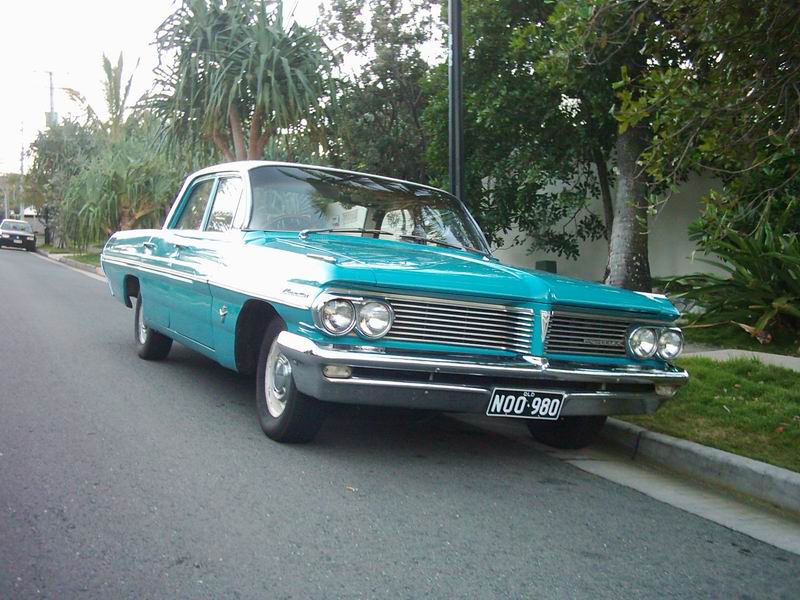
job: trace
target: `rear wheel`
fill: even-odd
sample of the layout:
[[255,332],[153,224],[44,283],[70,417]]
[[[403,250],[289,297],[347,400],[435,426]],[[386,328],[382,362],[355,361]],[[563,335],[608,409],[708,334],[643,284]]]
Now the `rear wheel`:
[[278,334],[286,328],[281,321],[275,320],[266,328],[259,355],[256,385],[256,408],[260,426],[266,435],[276,441],[286,443],[304,443],[312,441],[323,423],[326,413],[325,407],[323,403],[302,393],[295,387],[291,361],[282,352],[277,342]]
[[559,449],[578,449],[588,446],[595,440],[605,424],[607,416],[580,416],[562,417],[555,421],[533,420],[527,421],[529,431],[533,438],[542,443]]
[[135,337],[138,355],[145,360],[163,360],[169,354],[173,340],[149,327],[145,324],[143,312],[143,301],[141,293],[137,296],[135,311]]

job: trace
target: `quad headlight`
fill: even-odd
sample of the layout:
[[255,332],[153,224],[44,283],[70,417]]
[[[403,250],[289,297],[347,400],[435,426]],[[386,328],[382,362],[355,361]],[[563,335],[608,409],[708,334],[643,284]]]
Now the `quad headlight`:
[[633,356],[640,359],[646,359],[657,355],[661,358],[668,361],[674,360],[681,352],[683,348],[683,335],[679,328],[638,327],[631,332],[628,339],[628,347]]
[[318,319],[319,323],[326,332],[332,335],[339,336],[349,333],[355,325],[356,319],[356,311],[352,302],[346,299],[334,298],[324,302],[318,309],[319,317]]
[[389,305],[378,301],[368,301],[358,306],[358,316],[357,331],[363,336],[367,338],[374,339],[381,337],[386,334],[391,326],[393,319],[393,311]]
[[315,325],[327,334],[335,336],[342,336],[348,334],[354,329],[361,336],[368,339],[375,339],[385,336],[393,323],[394,315],[392,308],[386,303],[381,301],[354,297],[338,297],[327,294],[323,294],[315,303],[312,309]]
[[674,359],[683,351],[683,333],[678,329],[663,329],[659,337],[657,353],[663,359],[669,361]]
[[657,332],[654,328],[646,327],[639,327],[632,332],[629,338],[629,347],[632,354],[636,357],[642,359],[648,358],[653,356],[657,349],[657,344],[658,336]]

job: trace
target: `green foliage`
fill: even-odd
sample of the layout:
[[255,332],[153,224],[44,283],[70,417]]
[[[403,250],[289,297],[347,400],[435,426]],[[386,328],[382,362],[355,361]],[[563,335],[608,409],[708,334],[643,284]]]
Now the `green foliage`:
[[[608,198],[612,178],[606,169],[613,144],[615,125],[609,111],[613,103],[613,93],[588,76],[571,82],[556,76],[551,59],[556,31],[551,20],[552,3],[521,0],[466,1],[463,5],[465,118],[467,199],[487,233],[495,242],[517,226],[532,250],[545,250],[576,259],[580,240],[601,238],[606,232],[604,220],[589,207],[596,197]],[[432,135],[428,155],[434,180],[443,185],[447,178],[447,65],[439,66],[430,83],[433,98],[424,119]],[[515,242],[524,242],[520,235]]]
[[332,99],[330,71],[333,57],[318,34],[295,23],[285,31],[280,12],[274,3],[251,0],[227,3],[220,0],[185,0],[160,26],[156,34],[161,61],[156,71],[158,93],[146,103],[164,124],[163,137],[169,146],[213,143],[227,160],[260,159],[267,143],[281,132],[310,136],[318,145],[323,142],[324,108]]
[[30,148],[35,159],[25,181],[31,194],[37,197],[40,213],[56,223],[56,239],[81,248],[104,239],[119,229],[154,226],[160,223],[184,174],[197,164],[189,153],[167,157],[165,153],[157,151],[159,125],[152,115],[128,109],[127,103],[131,79],[124,84],[122,56],[114,66],[103,56],[108,120],[101,121],[96,110],[87,104],[76,91],[72,95],[85,108],[87,119],[85,125],[71,119],[55,125],[40,133]]
[[708,172],[720,178],[721,188],[708,198],[702,225],[708,237],[723,237],[731,226],[746,235],[762,225],[765,205],[770,204],[773,216],[800,194],[800,49],[800,4],[778,0],[745,3],[738,0],[660,0],[654,3],[661,17],[649,24],[644,49],[651,58],[651,69],[633,86],[625,80],[621,84],[622,109],[619,116],[624,124],[649,119],[653,130],[652,144],[642,157],[659,190],[672,190],[691,172]]
[[434,31],[431,3],[418,0],[403,3],[396,0],[334,0],[325,19],[328,30],[341,52],[351,61],[358,59],[366,63],[359,73],[341,82],[338,103],[332,114],[332,121],[335,127],[335,140],[332,146],[335,163],[348,168],[424,182],[429,178],[425,156],[429,134],[421,119],[430,97],[424,87],[429,68],[421,53],[422,46],[431,40]]
[[667,285],[667,291],[676,291],[675,296],[695,300],[706,310],[699,318],[704,322],[729,321],[746,325],[753,335],[768,341],[764,332],[774,328],[784,328],[800,333],[800,236],[796,230],[796,223],[787,221],[793,211],[785,211],[774,226],[767,222],[749,236],[730,230],[721,238],[708,239],[703,246],[722,261],[705,261],[725,271],[725,276],[701,273],[675,278]]
[[117,140],[105,139],[101,150],[84,163],[80,172],[71,179],[62,207],[65,238],[82,248],[93,242],[104,239],[120,229],[145,228],[160,225],[185,172],[179,162],[167,158],[164,154],[152,151],[156,141],[157,125],[151,117],[128,127],[123,137]]

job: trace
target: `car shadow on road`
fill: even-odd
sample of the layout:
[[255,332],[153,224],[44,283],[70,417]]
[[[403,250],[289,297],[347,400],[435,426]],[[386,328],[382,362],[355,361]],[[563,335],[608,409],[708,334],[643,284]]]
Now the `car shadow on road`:
[[[338,404],[330,403],[327,418],[315,441],[307,445],[279,446],[301,454],[324,453],[328,459],[334,460],[338,455],[349,461],[358,460],[369,464],[378,456],[385,456],[387,460],[405,457],[421,460],[430,459],[444,462],[459,456],[459,462],[497,464],[497,460],[554,464],[559,462],[541,450],[508,437],[452,419],[444,412]],[[207,393],[196,395],[192,401],[208,404],[207,408],[225,407],[235,410],[247,428],[242,435],[252,433],[252,427],[260,434],[253,407],[255,377],[240,375],[176,343],[166,363],[173,372],[178,384],[196,385],[201,380]],[[276,444],[265,437],[261,440],[265,453],[274,450]]]

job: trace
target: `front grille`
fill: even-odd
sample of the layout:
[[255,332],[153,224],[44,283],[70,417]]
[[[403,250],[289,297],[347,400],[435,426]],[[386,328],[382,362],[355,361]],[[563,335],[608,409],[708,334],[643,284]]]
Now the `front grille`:
[[627,335],[634,319],[590,315],[585,313],[574,313],[559,311],[553,311],[550,316],[545,339],[545,354],[570,354],[617,357],[622,357],[626,356]]
[[533,324],[533,310],[491,304],[456,302],[436,299],[399,296],[387,296],[387,300],[394,310],[395,319],[386,339],[484,348],[517,352],[530,355]]

